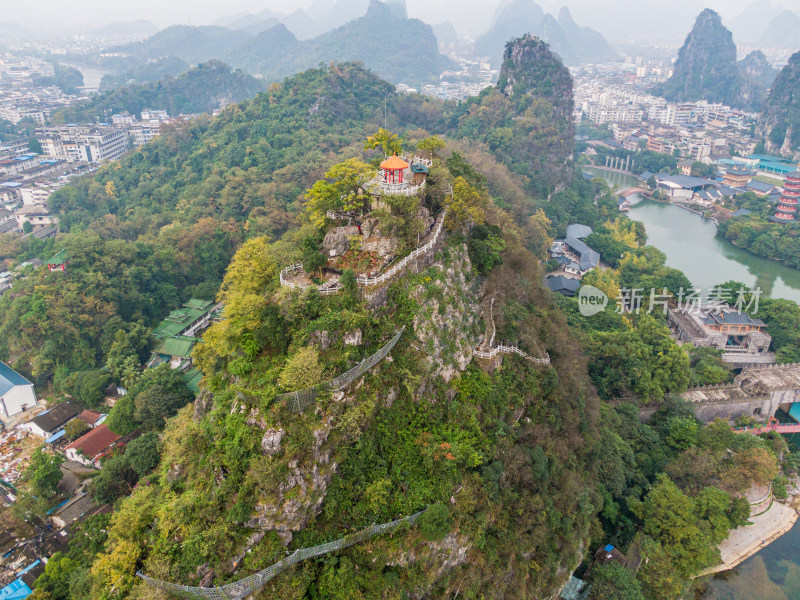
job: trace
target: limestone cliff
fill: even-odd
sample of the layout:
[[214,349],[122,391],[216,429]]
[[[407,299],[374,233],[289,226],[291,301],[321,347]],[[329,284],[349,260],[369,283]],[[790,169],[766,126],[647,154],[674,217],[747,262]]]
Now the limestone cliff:
[[679,52],[673,76],[664,84],[655,88],[653,92],[666,98],[671,101],[693,101],[705,99],[711,102],[720,102],[739,108],[753,110],[761,106],[765,94],[763,85],[747,76],[746,72],[736,63],[736,48],[731,32],[725,28],[718,14],[712,10],[707,9],[701,12]]
[[800,159],[800,51],[791,57],[788,63],[781,71],[776,78],[759,119],[756,131],[756,135],[764,139],[766,151],[780,154],[784,156]]

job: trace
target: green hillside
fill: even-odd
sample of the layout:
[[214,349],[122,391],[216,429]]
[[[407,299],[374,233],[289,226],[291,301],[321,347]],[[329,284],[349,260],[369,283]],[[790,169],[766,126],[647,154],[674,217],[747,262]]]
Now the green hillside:
[[266,88],[266,83],[238,69],[232,69],[220,61],[212,60],[201,64],[173,78],[166,78],[156,82],[120,87],[97,95],[89,103],[70,106],[52,117],[54,123],[107,121],[112,114],[126,112],[136,115],[147,108],[167,110],[169,115],[208,113],[228,104],[236,103],[253,96]]
[[[568,70],[543,42],[528,36],[508,44],[498,87],[457,106],[394,93],[391,85],[357,64],[335,64],[301,73],[236,106],[177,127],[127,157],[57,192],[51,202],[67,233],[46,242],[26,242],[21,257],[64,250],[69,259],[65,272],[37,271],[0,298],[0,357],[57,394],[81,399],[110,374],[130,391],[113,406],[106,423],[114,432],[144,431],[125,453],[106,458],[88,486],[92,496],[115,510],[82,523],[66,552],[50,558],[35,593],[55,600],[164,598],[136,572],[173,584],[208,587],[238,582],[303,549],[343,539],[354,542],[292,566],[255,589],[255,598],[303,599],[412,598],[526,599],[555,597],[571,573],[608,542],[644,559],[637,571],[599,565],[590,576],[600,599],[623,587],[631,600],[690,597],[690,577],[719,558],[716,545],[747,517],[741,491],[778,480],[785,441],[734,435],[724,422],[704,429],[677,395],[691,383],[724,383],[731,375],[715,353],[690,353],[671,338],[662,315],[617,315],[612,304],[594,317],[581,317],[576,300],[553,296],[542,284],[549,245],[573,221],[593,226],[596,246],[617,259],[614,268],[587,273],[587,281],[615,295],[618,288],[690,286],[683,274],[666,266],[666,256],[645,244],[645,231],[617,211],[617,198],[602,181],[587,181],[573,168],[572,83]],[[193,403],[180,374],[165,365],[141,371],[152,325],[191,297],[210,300],[212,295],[226,307],[193,352],[203,383]],[[374,169],[397,148],[430,159],[426,183],[416,194],[368,196]],[[59,501],[57,490],[32,472],[13,514],[31,517]],[[348,535],[421,512],[418,520],[364,539]],[[405,269],[371,287],[355,276],[374,273],[380,261]],[[473,350],[491,346],[490,338],[521,350],[481,359]],[[363,233],[328,217],[328,211],[351,212]],[[638,408],[647,404],[660,406],[650,425],[639,422]]]

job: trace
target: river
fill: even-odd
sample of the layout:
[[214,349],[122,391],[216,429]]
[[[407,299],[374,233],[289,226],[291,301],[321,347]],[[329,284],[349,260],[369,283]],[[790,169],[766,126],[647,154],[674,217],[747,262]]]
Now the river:
[[[661,203],[634,195],[629,198],[632,205],[629,216],[644,223],[649,244],[666,253],[668,265],[683,271],[695,287],[705,291],[720,283],[731,280],[742,282],[751,287],[760,288],[764,297],[788,299],[800,303],[800,271],[790,268],[771,260],[759,257],[716,236],[716,224],[712,221],[673,205]],[[638,185],[638,180],[633,176],[586,168],[620,189]]]
[[[649,244],[663,251],[667,257],[667,264],[684,272],[694,285],[704,290],[729,279],[760,287],[765,296],[800,301],[800,272],[772,261],[758,257],[716,236],[716,226],[714,222],[676,206],[656,202],[635,195],[630,197],[632,205],[629,217],[644,223]],[[709,577],[705,600],[800,600],[800,520],[791,530],[732,570]],[[585,168],[621,189],[638,185],[638,180],[632,176]],[[794,434],[788,437],[792,451],[800,452],[800,435]]]
[[93,93],[98,92],[101,78],[110,71],[96,67],[71,63],[60,63],[66,66],[72,67],[80,71],[83,77],[84,84],[82,87],[85,91]]

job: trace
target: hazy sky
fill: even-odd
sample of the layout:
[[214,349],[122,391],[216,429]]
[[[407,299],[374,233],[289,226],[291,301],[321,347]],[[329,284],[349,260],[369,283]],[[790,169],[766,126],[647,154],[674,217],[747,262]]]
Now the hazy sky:
[[[307,7],[311,1],[297,0],[137,0],[132,2],[128,0],[39,0],[35,2],[26,2],[3,0],[0,10],[0,21],[46,21],[52,23],[87,24],[100,25],[116,20],[148,19],[160,27],[176,23],[208,24],[221,17],[241,12],[257,12],[266,8],[280,12],[290,12],[298,7]],[[429,21],[426,16],[438,16],[437,5],[441,6],[447,0],[407,0],[410,16]],[[753,0],[701,0],[697,4],[703,4],[719,11],[723,17],[733,17]],[[576,0],[551,1],[544,0],[538,3],[550,11],[564,5],[569,6],[576,4]],[[800,0],[775,0],[786,7],[800,11]],[[580,18],[580,10],[573,10],[573,15],[580,24],[589,24]],[[482,5],[495,5],[501,0],[477,0]],[[613,10],[614,0],[602,0],[609,10]],[[642,0],[643,4],[655,0]]]

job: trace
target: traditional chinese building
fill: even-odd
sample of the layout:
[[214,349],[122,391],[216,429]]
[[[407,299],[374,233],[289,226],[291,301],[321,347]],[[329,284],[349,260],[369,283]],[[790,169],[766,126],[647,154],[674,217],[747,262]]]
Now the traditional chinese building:
[[747,166],[743,164],[735,164],[727,168],[723,176],[723,183],[727,186],[736,188],[741,187],[745,187],[752,179],[755,175],[755,172]]
[[795,221],[798,202],[800,198],[800,166],[797,171],[786,176],[784,186],[784,190],[779,199],[774,216],[770,218],[773,222],[786,223]]
[[69,259],[66,250],[62,249],[55,255],[48,260],[47,264],[49,271],[59,270],[64,272],[69,261]]
[[696,308],[692,310],[670,309],[668,315],[668,325],[679,342],[689,343],[695,346],[716,348],[723,351],[723,360],[735,364],[774,363],[774,354],[768,352],[772,337],[766,333],[766,326],[764,322],[745,313],[725,307],[721,308],[715,307]]

